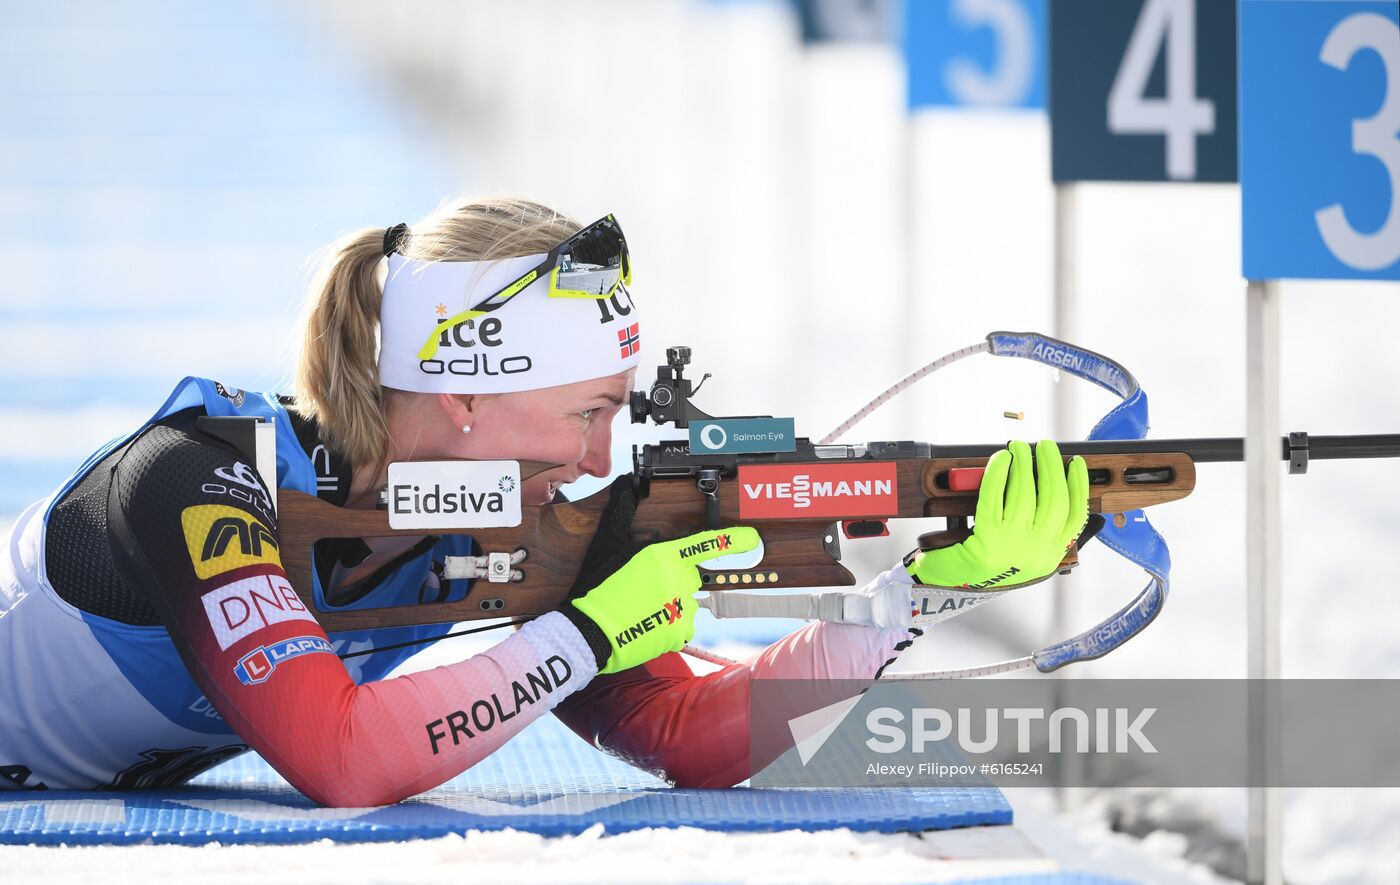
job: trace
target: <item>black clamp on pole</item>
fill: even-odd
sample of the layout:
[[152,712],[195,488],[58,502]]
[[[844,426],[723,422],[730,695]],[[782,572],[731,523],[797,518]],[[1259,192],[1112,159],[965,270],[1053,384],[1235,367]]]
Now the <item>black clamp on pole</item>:
[[1291,432],[1288,436],[1288,448],[1287,459],[1289,463],[1289,474],[1305,474],[1308,468],[1309,460],[1309,440],[1307,432]]

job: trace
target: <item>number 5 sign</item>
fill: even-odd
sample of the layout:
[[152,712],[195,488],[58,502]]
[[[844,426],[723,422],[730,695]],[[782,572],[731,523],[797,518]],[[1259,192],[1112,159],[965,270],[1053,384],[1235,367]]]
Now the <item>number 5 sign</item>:
[[1231,182],[1236,180],[1235,6],[1231,0],[1052,0],[1050,7],[1050,104],[1052,135],[1052,177],[1056,181],[1198,181]]
[[910,109],[931,106],[1038,109],[1044,107],[1045,0],[905,0],[902,34],[908,75],[908,100]]
[[1243,271],[1247,279],[1312,278],[1400,279],[1400,27],[1395,0],[1240,0],[1241,177],[1243,212]]

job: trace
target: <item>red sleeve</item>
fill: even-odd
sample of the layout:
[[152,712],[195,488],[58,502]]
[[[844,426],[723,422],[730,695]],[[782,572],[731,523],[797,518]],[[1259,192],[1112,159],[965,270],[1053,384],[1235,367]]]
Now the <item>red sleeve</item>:
[[[751,660],[702,675],[694,675],[681,653],[666,654],[643,666],[596,678],[585,688],[554,709],[557,716],[584,740],[679,787],[729,787],[751,777],[749,701],[752,679],[873,679],[910,641],[908,633],[846,624],[814,623],[769,646]],[[760,768],[772,759],[757,760]]]
[[[538,618],[485,653],[447,666],[367,685],[355,685],[315,619],[289,585],[281,565],[275,515],[255,474],[230,451],[157,426],[134,445],[115,470],[110,516],[124,578],[144,590],[159,611],[192,676],[229,726],[297,788],[322,805],[369,806],[390,803],[441,784],[480,760],[595,676],[596,659],[577,629],[558,613]],[[214,472],[248,482],[236,498],[223,490],[237,483],[207,484]]]

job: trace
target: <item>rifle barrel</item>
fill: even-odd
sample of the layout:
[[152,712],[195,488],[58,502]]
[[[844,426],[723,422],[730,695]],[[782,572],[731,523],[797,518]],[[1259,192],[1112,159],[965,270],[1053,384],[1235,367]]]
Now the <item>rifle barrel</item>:
[[[1216,438],[1079,441],[1059,443],[1062,453],[1068,455],[1100,455],[1175,452],[1185,453],[1198,463],[1211,462],[1238,462],[1244,460],[1244,439],[1235,438]],[[1297,456],[1305,456],[1305,460],[1325,459],[1400,458],[1400,434],[1349,435],[1339,436],[1309,436],[1305,434],[1292,434],[1280,438],[1280,458],[1289,462]],[[988,457],[999,450],[1001,446],[980,444],[976,445],[935,445],[931,447],[931,456],[937,458]]]

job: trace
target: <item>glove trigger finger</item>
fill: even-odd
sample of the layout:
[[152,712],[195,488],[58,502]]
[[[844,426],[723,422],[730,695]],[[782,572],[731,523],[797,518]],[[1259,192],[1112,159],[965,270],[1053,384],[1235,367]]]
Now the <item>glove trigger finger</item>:
[[1036,445],[1035,454],[1037,469],[1037,485],[1036,506],[1033,527],[1051,537],[1066,522],[1067,497],[1066,470],[1057,444],[1052,440],[1042,440]]
[[998,527],[1002,524],[1004,515],[1004,499],[1012,457],[1010,451],[1004,449],[995,453],[989,460],[984,471],[978,496],[975,517],[976,524],[991,527]]
[[700,532],[660,545],[678,556],[681,561],[690,564],[696,564],[722,556],[748,552],[757,548],[760,542],[760,536],[754,528],[747,526],[737,526]]
[[1015,440],[1008,445],[1012,457],[1005,504],[1004,522],[1008,525],[1030,528],[1035,514],[1035,503],[1036,495],[1032,453],[1029,445],[1025,441]]

